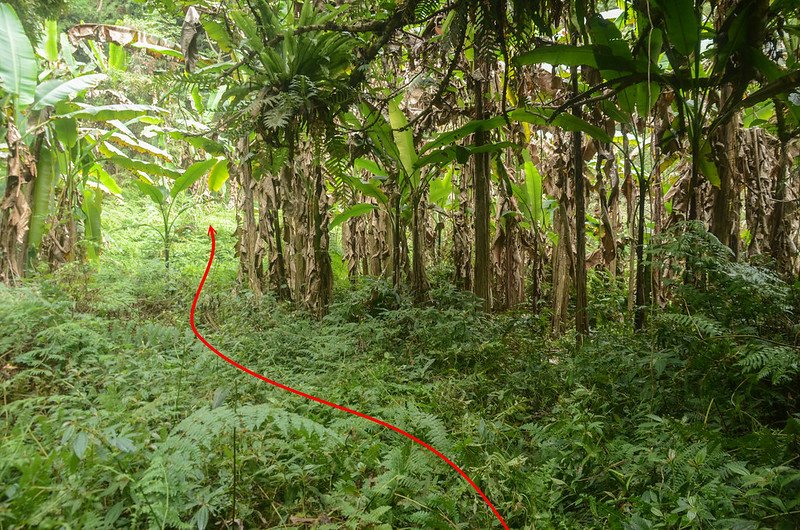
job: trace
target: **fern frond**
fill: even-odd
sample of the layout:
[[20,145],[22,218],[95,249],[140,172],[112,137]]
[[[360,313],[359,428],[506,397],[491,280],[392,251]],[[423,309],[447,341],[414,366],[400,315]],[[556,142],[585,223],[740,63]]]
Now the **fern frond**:
[[750,374],[758,381],[769,378],[773,384],[787,383],[794,377],[800,374],[800,349],[788,346],[765,344],[748,344],[739,351],[741,358],[737,363],[744,373]]

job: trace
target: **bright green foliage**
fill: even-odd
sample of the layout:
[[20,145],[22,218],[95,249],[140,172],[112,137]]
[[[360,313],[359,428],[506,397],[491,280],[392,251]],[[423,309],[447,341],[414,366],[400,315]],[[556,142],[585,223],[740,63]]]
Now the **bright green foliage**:
[[27,105],[33,102],[37,79],[38,67],[31,44],[27,37],[14,9],[6,3],[0,3],[0,49],[4,50],[4,59],[0,64],[0,88],[14,97],[18,105]]
[[337,215],[331,220],[330,227],[331,230],[348,219],[371,212],[376,209],[376,205],[360,203],[352,206],[346,209],[341,213]]
[[59,48],[58,50],[59,36],[58,25],[56,20],[46,20],[44,25],[45,27],[45,32],[44,41],[42,45],[44,57],[50,62],[56,62],[59,58]]
[[[65,80],[59,79],[55,79],[42,83],[36,87],[35,97],[32,108],[34,110],[39,110],[45,107],[52,106],[60,102],[68,99],[80,92],[96,86],[108,77],[104,74],[91,74]],[[71,118],[77,118],[83,116],[72,115]],[[116,119],[120,119],[118,114]]]
[[208,187],[211,191],[218,192],[222,187],[229,177],[228,161],[224,159],[218,160],[210,171],[208,177]]
[[[414,143],[413,132],[403,111],[399,108],[398,99],[394,99],[389,102],[388,114],[394,140],[397,147],[403,171],[411,186],[416,187],[419,185],[419,173],[415,166],[417,163],[418,157]],[[402,99],[402,95],[397,98]]]

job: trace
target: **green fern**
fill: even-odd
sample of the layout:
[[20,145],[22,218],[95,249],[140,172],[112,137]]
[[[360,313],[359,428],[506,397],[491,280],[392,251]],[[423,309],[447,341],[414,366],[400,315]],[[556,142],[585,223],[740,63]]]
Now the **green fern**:
[[736,363],[744,373],[752,375],[758,381],[769,378],[773,385],[788,383],[800,373],[800,350],[796,347],[756,343],[743,346],[738,353],[741,359]]
[[673,331],[682,335],[697,336],[704,338],[718,337],[724,335],[727,331],[725,327],[715,320],[707,317],[701,314],[695,314],[691,315],[682,313],[661,313],[656,318],[659,324],[669,327]]

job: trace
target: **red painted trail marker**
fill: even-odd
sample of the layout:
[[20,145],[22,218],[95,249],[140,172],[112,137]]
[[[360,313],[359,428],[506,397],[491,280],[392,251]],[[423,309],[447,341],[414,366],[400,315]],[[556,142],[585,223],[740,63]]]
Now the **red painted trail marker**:
[[423,447],[445,462],[467,481],[473,489],[477,492],[505,529],[509,530],[509,527],[501,515],[485,494],[462,469],[434,447],[424,441],[392,424],[366,414],[306,393],[270,379],[240,364],[223,354],[208,342],[199,332],[195,324],[195,311],[203,287],[212,265],[215,253],[215,236],[216,232],[213,226],[209,226],[208,233],[211,239],[211,253],[205,271],[198,287],[191,306],[190,319],[191,329],[199,340],[213,352],[225,361],[240,370],[271,385],[302,397],[356,416],[375,423],[402,435]]

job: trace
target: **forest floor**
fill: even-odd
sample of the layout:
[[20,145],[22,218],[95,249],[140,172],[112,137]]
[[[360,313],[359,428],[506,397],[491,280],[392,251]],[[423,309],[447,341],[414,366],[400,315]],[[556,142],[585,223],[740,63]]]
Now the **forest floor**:
[[[719,527],[724,528],[794,527],[798,520],[797,420],[769,422],[702,390],[681,354],[695,346],[660,343],[657,332],[634,335],[609,317],[578,352],[571,334],[557,340],[547,338],[547,318],[522,312],[486,316],[471,297],[448,286],[441,271],[432,271],[433,303],[418,308],[377,280],[351,287],[339,269],[335,302],[327,317],[318,322],[266,297],[259,300],[236,287],[232,212],[212,204],[195,207],[178,225],[171,270],[164,271],[158,235],[139,223],[157,226],[157,216],[132,194],[126,202],[106,205],[106,248],[99,267],[72,265],[27,281],[23,287],[0,288],[0,340],[3,424],[0,451],[0,528],[217,528],[224,527],[265,528],[495,528],[500,526],[477,494],[446,464],[395,433],[272,387],[234,369],[202,346],[189,330],[189,307],[209,254],[208,224],[217,228],[217,256],[197,311],[199,328],[223,352],[269,378],[388,421],[428,441],[461,466],[482,487],[512,528],[624,527],[629,528]],[[611,314],[624,304],[624,294],[609,287],[592,308],[596,314]]]

